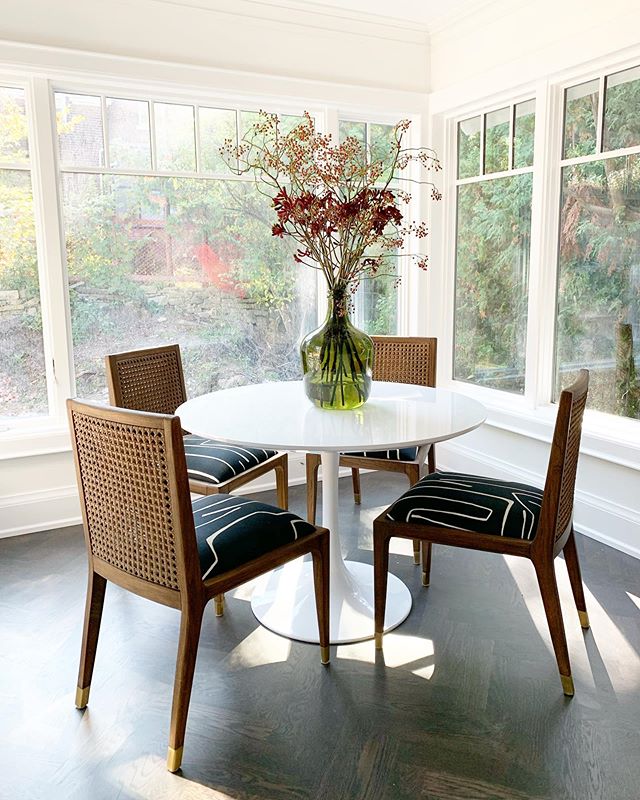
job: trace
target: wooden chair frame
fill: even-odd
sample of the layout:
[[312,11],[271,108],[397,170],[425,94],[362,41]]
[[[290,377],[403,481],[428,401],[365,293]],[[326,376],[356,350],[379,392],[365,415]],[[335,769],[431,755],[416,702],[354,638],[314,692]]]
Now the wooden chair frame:
[[[437,338],[424,337],[373,336],[374,352],[373,379],[382,381],[406,383],[435,387],[436,381],[437,349]],[[351,468],[354,501],[358,506],[361,502],[360,469],[376,470],[400,473],[406,475],[412,487],[423,475],[426,461],[427,473],[435,472],[435,445],[426,444],[419,447],[414,460],[405,461],[340,454],[339,465]],[[403,375],[392,356],[387,355],[388,345],[407,345],[422,346],[427,359],[427,368],[421,383],[411,376]],[[319,454],[309,453],[306,457],[307,518],[314,525],[316,519],[318,472],[321,461]],[[420,544],[417,540],[413,542],[414,564],[420,564]]]
[[[179,610],[181,617],[170,726],[167,768],[174,773],[181,765],[187,718],[203,614],[209,600],[296,558],[308,553],[312,554],[322,664],[329,663],[329,532],[323,528],[241,566],[206,580],[202,580],[189,489],[180,420],[174,416],[119,409],[68,399],[67,405],[88,557],[88,581],[81,652],[76,697],[76,707],[83,710],[87,705],[94,666],[107,580],[138,595]],[[92,505],[92,515],[87,513],[87,500],[93,484],[83,473],[83,457],[78,453],[82,445],[82,433],[78,434],[76,420],[82,417],[131,428],[160,430],[163,438],[169,486],[172,542],[164,541],[165,549],[174,551],[177,586],[173,588],[135,573],[135,559],[123,567],[116,564],[117,558],[103,551],[103,557],[95,556],[92,538],[95,511],[113,512],[117,507],[118,499],[109,499],[104,510]],[[122,454],[122,482],[136,481],[136,476],[127,474],[127,449]]]
[[569,697],[575,693],[554,567],[554,558],[563,551],[581,626],[585,629],[590,628],[572,522],[573,502],[582,420],[588,390],[589,372],[582,369],[577,380],[561,394],[549,461],[537,534],[532,541],[481,534],[464,530],[412,523],[393,522],[386,517],[388,508],[374,522],[375,639],[377,649],[382,648],[384,614],[386,603],[387,573],[389,561],[389,542],[392,537],[420,539],[422,549],[422,583],[429,586],[432,543],[529,558],[533,562],[541,593],[564,693]]
[[[105,361],[110,402],[113,406],[155,413],[174,414],[179,405],[188,400],[179,344],[177,344],[107,355]],[[158,398],[153,402],[136,402],[136,396],[129,396],[121,378],[121,365],[134,359],[142,361],[157,357],[170,359],[172,367],[175,371],[173,397]],[[213,484],[189,478],[190,490],[194,493],[205,495],[231,492],[273,470],[275,471],[277,503],[280,508],[288,509],[288,453],[280,453],[234,477],[218,484]]]

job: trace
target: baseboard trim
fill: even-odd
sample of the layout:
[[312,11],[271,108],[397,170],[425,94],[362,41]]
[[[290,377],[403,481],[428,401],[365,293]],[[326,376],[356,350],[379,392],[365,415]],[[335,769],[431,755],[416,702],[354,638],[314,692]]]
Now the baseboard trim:
[[[77,490],[74,485],[54,489],[25,492],[0,499],[0,539],[81,524],[81,518]],[[604,498],[576,491],[576,529],[587,536],[636,558],[640,558],[640,534],[640,514],[635,510]],[[438,465],[440,469],[493,474],[497,477],[512,477],[521,482],[543,486],[544,476],[493,456],[482,454],[462,444],[444,443],[438,447]],[[298,454],[291,454],[290,461],[289,486],[305,484],[304,459]],[[275,490],[275,480],[261,479],[241,489],[243,495]],[[344,478],[350,474],[350,470],[342,467],[340,474]]]
[[[52,489],[31,491],[0,498],[0,539],[77,525],[82,523],[77,489],[75,485]],[[304,457],[297,453],[292,453],[289,460],[289,486],[306,484],[304,464]],[[268,477],[259,479],[234,493],[239,494],[250,494],[275,490],[275,480]],[[351,471],[343,467],[340,472],[341,477],[349,475]]]
[[66,527],[79,524],[81,520],[77,488],[73,486],[65,486],[54,489],[39,490],[17,494],[0,499],[0,518],[2,522],[0,529],[0,538],[10,537],[52,529]]

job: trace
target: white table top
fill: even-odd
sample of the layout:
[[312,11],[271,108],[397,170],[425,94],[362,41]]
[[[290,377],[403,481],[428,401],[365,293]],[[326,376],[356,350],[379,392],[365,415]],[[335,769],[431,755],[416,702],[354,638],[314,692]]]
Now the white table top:
[[486,420],[486,410],[480,403],[463,395],[444,390],[405,384],[373,382],[371,396],[363,406],[352,411],[319,409],[307,399],[301,381],[255,384],[218,391],[188,400],[177,409],[183,428],[193,433],[223,442],[271,449],[308,451],[383,450],[442,441],[461,435],[476,428]]

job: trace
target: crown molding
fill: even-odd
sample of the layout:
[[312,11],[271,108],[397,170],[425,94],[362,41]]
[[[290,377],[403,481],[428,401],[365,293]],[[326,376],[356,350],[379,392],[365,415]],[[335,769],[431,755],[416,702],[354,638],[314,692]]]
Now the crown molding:
[[336,8],[302,0],[278,0],[278,2],[268,2],[264,0],[133,0],[139,4],[183,8],[209,13],[213,15],[230,17],[258,22],[345,33],[366,37],[416,43],[426,45],[428,41],[428,29],[418,23],[397,18],[352,10]]
[[428,29],[430,38],[441,37],[445,38],[449,35],[455,35],[457,28],[473,24],[473,20],[480,14],[488,14],[493,17],[502,13],[501,6],[503,10],[511,9],[515,6],[529,2],[529,0],[467,0],[464,6],[457,8],[437,19],[433,25],[429,25]]

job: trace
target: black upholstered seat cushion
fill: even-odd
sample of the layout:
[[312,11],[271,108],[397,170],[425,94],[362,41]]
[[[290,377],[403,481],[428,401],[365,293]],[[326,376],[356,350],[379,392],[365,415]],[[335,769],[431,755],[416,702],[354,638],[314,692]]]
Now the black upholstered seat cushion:
[[210,578],[247,563],[277,548],[301,538],[315,531],[315,527],[293,513],[248,498],[224,494],[216,494],[196,499],[192,504],[200,563],[203,578]]
[[375,451],[353,452],[343,453],[347,456],[393,460],[406,461],[415,461],[417,454],[417,447],[409,447],[407,448],[399,448],[382,451]]
[[435,472],[422,479],[396,501],[387,511],[389,520],[461,529],[485,534],[530,540],[535,537],[539,521],[543,492],[534,486],[490,478],[457,473]]
[[237,445],[229,445],[191,434],[184,437],[184,443],[188,475],[190,479],[212,484],[219,484],[237,476],[276,455],[278,451],[255,448],[248,448]]

